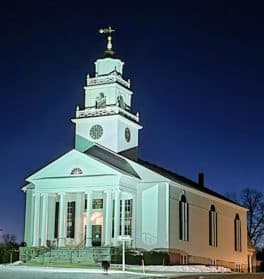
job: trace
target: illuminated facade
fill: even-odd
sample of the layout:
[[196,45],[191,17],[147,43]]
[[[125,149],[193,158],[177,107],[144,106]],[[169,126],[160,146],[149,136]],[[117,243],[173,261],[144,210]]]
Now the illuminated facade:
[[103,58],[95,61],[95,77],[87,76],[85,91],[85,103],[83,108],[76,107],[75,117],[71,120],[75,125],[75,148],[48,164],[26,179],[27,184],[22,188],[26,195],[25,232],[24,240],[29,247],[53,245],[60,247],[89,247],[98,246],[111,247],[120,245],[119,235],[130,235],[132,240],[128,242],[129,247],[151,249],[164,249],[170,252],[172,262],[183,263],[217,264],[239,269],[246,269],[249,261],[247,245],[246,209],[228,200],[204,186],[202,179],[197,183],[138,158],[137,153],[139,132],[142,127],[139,121],[139,113],[133,113],[131,102],[133,93],[130,87],[130,81],[123,78],[123,62],[115,57],[111,44],[111,36],[109,35],[108,47]]

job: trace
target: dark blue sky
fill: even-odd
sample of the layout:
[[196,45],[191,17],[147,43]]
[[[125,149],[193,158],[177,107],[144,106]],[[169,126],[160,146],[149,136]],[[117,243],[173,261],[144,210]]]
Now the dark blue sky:
[[153,1],[33,1],[13,1],[9,4],[0,4],[0,41],[1,145],[0,225],[6,232],[15,233],[20,240],[23,233],[24,211],[24,195],[20,189],[24,184],[24,178],[48,162],[73,148],[74,130],[70,121],[76,105],[83,105],[83,87],[86,73],[93,74],[93,61],[103,55],[106,40],[97,33],[98,28],[110,25],[118,31],[114,35],[113,44],[118,56],[125,61],[125,76],[131,79],[134,92],[133,109],[141,113],[141,121],[144,127],[140,140],[140,157],[193,179],[200,170],[206,173],[206,184],[220,193],[238,192],[245,187],[252,187],[262,191],[264,164],[263,160],[264,152],[264,79],[264,31],[263,7],[259,1],[247,1],[248,5],[235,1],[162,1],[156,5]]

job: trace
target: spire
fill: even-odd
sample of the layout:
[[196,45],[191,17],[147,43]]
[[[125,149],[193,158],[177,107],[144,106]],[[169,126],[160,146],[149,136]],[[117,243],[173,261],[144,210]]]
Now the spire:
[[108,40],[107,44],[107,48],[104,53],[105,57],[110,57],[114,58],[115,57],[115,53],[112,48],[112,36],[111,34],[116,31],[110,27],[112,26],[107,27],[109,28],[100,28],[99,31],[100,34],[108,34],[107,39]]

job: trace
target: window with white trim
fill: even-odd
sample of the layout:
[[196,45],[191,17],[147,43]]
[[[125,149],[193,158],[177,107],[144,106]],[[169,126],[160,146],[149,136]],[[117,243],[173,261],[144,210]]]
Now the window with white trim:
[[209,245],[215,247],[217,247],[217,213],[214,205],[211,205],[211,207],[209,213]]
[[[132,214],[133,200],[131,199],[126,199],[124,202],[124,214],[125,212],[124,221],[124,235],[132,235]],[[120,200],[120,232],[122,232],[122,200]]]
[[234,247],[235,251],[242,251],[241,238],[241,221],[239,215],[240,214],[236,214],[234,221]]
[[186,200],[185,194],[184,196],[183,194],[179,203],[179,236],[180,240],[187,241],[189,240],[189,206]]
[[125,235],[130,235],[131,237],[132,233],[132,210],[133,200],[131,199],[127,200],[125,200],[125,226],[124,231]]
[[183,265],[188,264],[188,256],[186,255],[180,255],[180,264],[181,264]]
[[212,258],[210,260],[210,265],[216,266],[217,264],[217,263],[216,259]]
[[67,238],[74,238],[75,226],[75,201],[71,201],[73,202],[68,202],[67,211]]

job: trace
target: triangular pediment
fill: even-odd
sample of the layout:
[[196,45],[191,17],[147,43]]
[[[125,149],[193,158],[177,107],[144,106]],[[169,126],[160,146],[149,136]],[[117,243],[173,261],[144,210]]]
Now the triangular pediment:
[[29,182],[33,182],[36,180],[47,179],[52,178],[83,177],[109,175],[116,175],[120,173],[117,170],[110,167],[110,166],[98,161],[91,157],[83,153],[73,149],[50,163],[39,170],[30,176],[25,179]]

